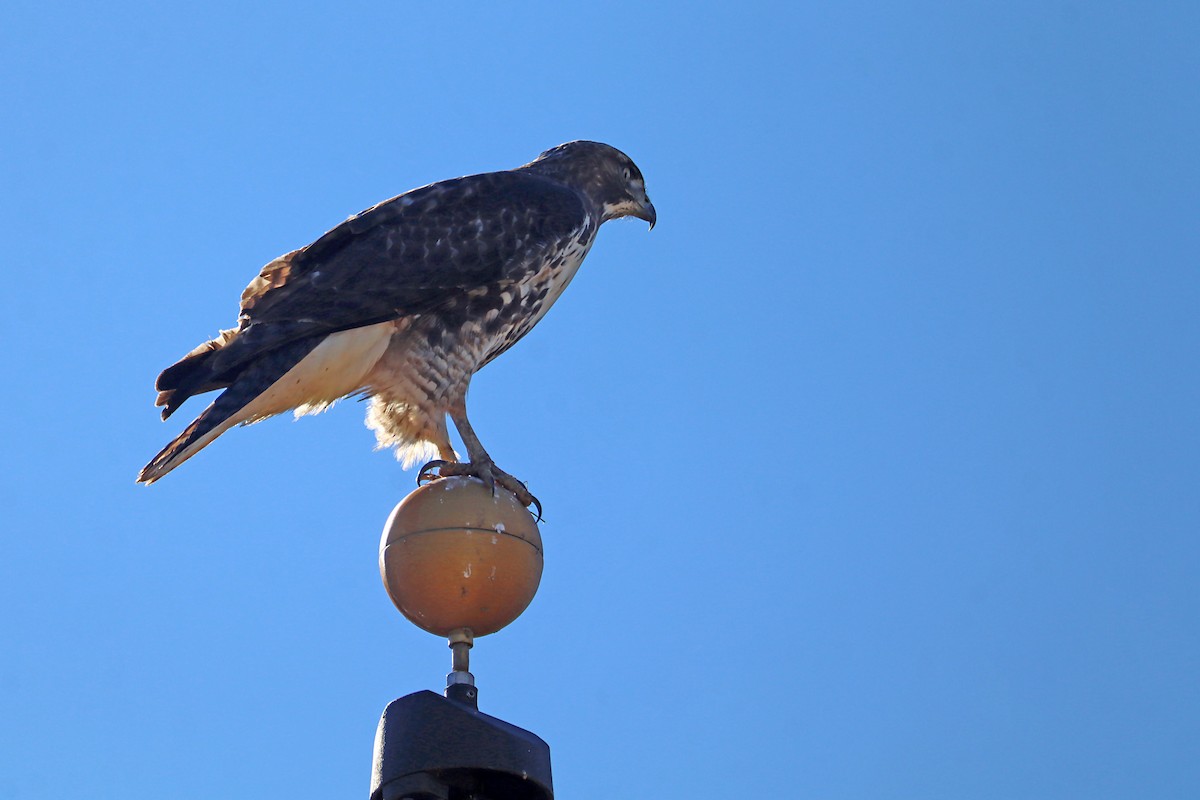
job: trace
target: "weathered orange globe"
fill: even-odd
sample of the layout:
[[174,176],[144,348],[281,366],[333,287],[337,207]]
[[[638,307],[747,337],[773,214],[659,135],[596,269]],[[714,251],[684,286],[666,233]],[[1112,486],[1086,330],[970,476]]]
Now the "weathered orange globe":
[[497,486],[494,494],[478,478],[452,477],[437,480],[419,488],[395,506],[385,526],[380,547],[380,569],[385,588],[397,608],[414,624],[442,637],[459,628],[468,628],[475,637],[490,634],[508,625],[524,611],[537,592],[543,567],[542,540],[534,518],[511,493]]

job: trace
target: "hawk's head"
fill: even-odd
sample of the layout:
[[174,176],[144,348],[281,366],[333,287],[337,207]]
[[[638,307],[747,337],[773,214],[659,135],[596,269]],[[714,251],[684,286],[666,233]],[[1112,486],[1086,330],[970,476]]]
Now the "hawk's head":
[[560,145],[543,153],[526,167],[563,181],[581,190],[590,197],[601,210],[602,222],[626,216],[633,216],[649,222],[651,230],[656,223],[656,210],[647,195],[643,176],[632,160],[622,152],[606,144],[588,141],[575,141]]

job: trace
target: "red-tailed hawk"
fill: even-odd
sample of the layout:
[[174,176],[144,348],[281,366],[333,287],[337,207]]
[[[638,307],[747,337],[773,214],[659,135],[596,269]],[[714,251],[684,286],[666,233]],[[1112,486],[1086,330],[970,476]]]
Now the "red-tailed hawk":
[[[307,246],[269,262],[243,292],[237,326],[204,343],[160,374],[156,386],[164,420],[192,395],[224,389],[214,402],[140,472],[138,482],[151,484],[195,454],[227,429],[291,410],[298,415],[321,411],[346,395],[361,394],[371,397],[367,421],[382,447],[394,447],[405,468],[424,458],[440,457],[420,472],[475,476],[507,487],[528,505],[534,501],[522,483],[497,468],[467,421],[465,398],[472,375],[530,331],[570,282],[592,245],[602,222],[631,215],[655,225],[656,215],[639,170],[625,154],[605,144],[578,140],[552,149],[520,168],[448,180],[409,191],[356,215]],[[446,414],[452,418],[467,449],[468,463],[458,463],[447,432]]]

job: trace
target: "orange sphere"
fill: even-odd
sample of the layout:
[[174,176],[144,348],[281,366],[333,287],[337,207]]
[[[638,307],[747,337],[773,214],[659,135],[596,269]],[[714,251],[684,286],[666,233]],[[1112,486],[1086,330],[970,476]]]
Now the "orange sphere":
[[541,580],[543,561],[541,536],[532,516],[509,491],[497,486],[494,495],[478,478],[454,477],[438,479],[415,490],[396,506],[385,525],[380,547],[380,569],[385,588],[397,608],[418,627],[444,637],[456,629],[467,628],[475,637],[493,633],[516,619],[532,601]]

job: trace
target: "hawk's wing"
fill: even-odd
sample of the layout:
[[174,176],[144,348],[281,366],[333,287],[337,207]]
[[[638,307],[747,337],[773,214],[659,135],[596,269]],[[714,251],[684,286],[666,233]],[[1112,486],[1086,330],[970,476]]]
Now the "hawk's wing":
[[312,244],[268,264],[243,293],[238,333],[213,360],[214,371],[227,372],[260,353],[313,334],[329,333],[433,310],[451,298],[478,287],[518,280],[530,265],[577,233],[586,218],[583,203],[574,191],[525,172],[500,172],[461,178],[420,188],[374,206],[329,231]]

